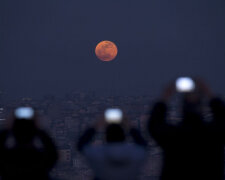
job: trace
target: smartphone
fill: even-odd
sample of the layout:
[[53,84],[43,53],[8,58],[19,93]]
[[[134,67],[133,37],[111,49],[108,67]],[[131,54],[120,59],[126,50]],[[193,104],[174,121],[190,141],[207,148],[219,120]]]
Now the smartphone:
[[176,90],[179,92],[192,92],[195,88],[195,84],[193,80],[189,77],[181,77],[177,79],[176,82]]
[[123,113],[122,110],[121,110],[117,108],[109,108],[111,109],[106,109],[104,114],[106,122],[109,123],[121,123],[123,117]]
[[34,116],[34,112],[33,108],[29,107],[20,107],[16,109],[15,108],[14,114],[17,119],[25,119],[29,120],[33,118]]

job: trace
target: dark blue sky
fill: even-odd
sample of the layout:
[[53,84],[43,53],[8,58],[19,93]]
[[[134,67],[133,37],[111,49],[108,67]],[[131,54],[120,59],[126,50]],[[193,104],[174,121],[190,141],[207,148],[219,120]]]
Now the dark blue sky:
[[[21,97],[26,96],[39,97],[45,94],[53,93],[60,96],[67,92],[74,90],[97,91],[98,93],[107,92],[115,94],[158,94],[164,84],[179,75],[197,75],[205,78],[216,92],[225,94],[225,0],[219,0],[129,0],[12,0],[0,0],[0,89],[6,92],[8,97]],[[118,57],[112,62],[101,62],[95,57],[94,50],[97,43],[102,40],[112,40],[118,45]]]

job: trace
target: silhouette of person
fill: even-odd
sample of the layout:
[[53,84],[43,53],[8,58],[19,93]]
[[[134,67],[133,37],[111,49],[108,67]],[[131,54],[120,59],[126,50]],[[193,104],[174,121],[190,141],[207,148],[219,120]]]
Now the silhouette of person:
[[[137,179],[140,170],[144,162],[146,155],[146,143],[138,130],[129,126],[125,121],[121,124],[111,124],[105,123],[105,119],[100,119],[96,125],[86,130],[79,140],[77,145],[78,149],[86,158],[89,163],[95,174],[95,179],[102,180],[121,180],[128,179],[130,180]],[[93,138],[97,131],[102,131],[99,129],[104,129],[106,128],[105,132],[106,142],[100,145],[96,145],[90,144]],[[128,143],[126,139],[126,130],[130,135],[133,139],[133,143]]]
[[[162,95],[162,99],[155,104],[150,114],[150,120],[149,118],[148,128],[151,135],[162,149],[164,157],[161,179],[185,180],[188,179],[205,179],[222,180],[224,177],[224,159],[225,125],[225,106],[221,99],[213,96],[208,87],[200,80],[195,79],[196,87],[194,91],[192,92],[183,93],[183,104],[182,111],[183,115],[182,122],[178,125],[172,125],[167,122],[167,114],[168,110],[167,103],[169,99],[175,92],[175,87],[173,84],[168,86]],[[211,122],[204,121],[202,107],[203,99],[207,97],[209,99],[209,103],[208,107],[210,107],[213,117]]]
[[[13,117],[12,127],[4,130],[0,134],[0,175],[3,180],[12,180],[16,179],[31,180],[45,180],[49,179],[49,172],[56,162],[57,160],[57,153],[56,148],[53,142],[46,132],[38,128],[37,122],[38,120],[32,109],[28,107],[22,107],[17,109],[22,114],[14,114]],[[33,112],[30,114],[28,113]]]

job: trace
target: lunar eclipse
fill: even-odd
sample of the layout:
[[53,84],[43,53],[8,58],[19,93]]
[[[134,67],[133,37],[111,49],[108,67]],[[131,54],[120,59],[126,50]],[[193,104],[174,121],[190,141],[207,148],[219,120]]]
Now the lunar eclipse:
[[117,46],[113,42],[105,40],[106,41],[100,41],[102,42],[98,43],[95,49],[95,53],[98,58],[103,61],[112,61],[117,55],[118,51]]

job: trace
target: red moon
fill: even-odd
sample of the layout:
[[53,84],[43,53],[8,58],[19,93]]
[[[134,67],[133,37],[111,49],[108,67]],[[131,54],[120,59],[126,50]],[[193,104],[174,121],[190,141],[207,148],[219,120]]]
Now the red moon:
[[113,42],[105,40],[106,41],[100,41],[102,42],[98,43],[95,49],[95,53],[98,58],[103,61],[110,61],[114,59],[117,55],[118,51],[117,46]]

